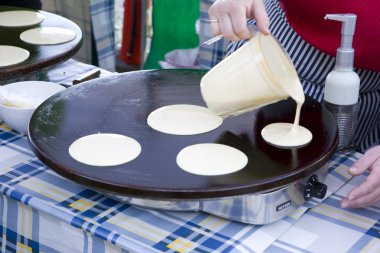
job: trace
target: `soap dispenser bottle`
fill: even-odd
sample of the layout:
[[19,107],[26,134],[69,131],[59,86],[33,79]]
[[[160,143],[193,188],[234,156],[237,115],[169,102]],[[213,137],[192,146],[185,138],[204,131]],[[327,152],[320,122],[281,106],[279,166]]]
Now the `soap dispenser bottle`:
[[353,148],[353,144],[357,122],[358,112],[358,102],[360,83],[360,79],[357,73],[353,71],[354,51],[352,44],[356,21],[356,14],[327,14],[324,19],[334,20],[342,22],[341,35],[341,46],[337,49],[336,60],[334,70],[327,75],[325,83],[324,100],[323,104],[335,117],[337,121],[339,134],[338,150],[344,150]]

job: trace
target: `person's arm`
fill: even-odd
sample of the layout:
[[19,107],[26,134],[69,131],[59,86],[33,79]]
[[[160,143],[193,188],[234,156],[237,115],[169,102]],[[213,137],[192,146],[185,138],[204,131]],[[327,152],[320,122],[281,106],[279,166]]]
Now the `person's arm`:
[[269,34],[269,19],[264,6],[263,0],[216,0],[214,4],[210,8],[208,12],[210,20],[218,20],[218,22],[211,22],[210,25],[211,30],[214,35],[223,34],[224,37],[231,40],[235,40],[248,39],[252,36],[247,26],[247,19],[252,18],[256,19],[257,26],[260,32],[264,34]]
[[380,145],[372,148],[365,152],[365,153],[349,170],[350,174],[354,176],[360,175],[366,171],[370,172],[369,176],[366,179],[362,184],[355,188],[342,200],[341,205],[343,208],[354,207],[364,207],[372,205],[380,200]]

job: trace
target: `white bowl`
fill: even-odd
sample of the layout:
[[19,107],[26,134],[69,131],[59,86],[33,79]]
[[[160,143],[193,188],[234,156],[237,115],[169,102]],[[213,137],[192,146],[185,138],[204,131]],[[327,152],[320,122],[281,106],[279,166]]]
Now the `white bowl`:
[[20,133],[27,134],[29,122],[32,115],[36,108],[44,101],[56,93],[65,89],[64,87],[58,84],[49,82],[39,81],[24,81],[22,82],[17,82],[8,84],[4,86],[9,94],[14,95],[20,96],[34,101],[38,100],[41,103],[36,104],[32,107],[26,108],[17,107],[0,104],[0,119],[2,118],[6,125],[10,127]]

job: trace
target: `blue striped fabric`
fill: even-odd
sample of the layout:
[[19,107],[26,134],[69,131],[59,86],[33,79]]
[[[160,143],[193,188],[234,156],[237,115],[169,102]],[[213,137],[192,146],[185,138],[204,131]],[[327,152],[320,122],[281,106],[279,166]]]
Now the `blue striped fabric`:
[[[229,41],[222,38],[221,40],[209,46],[199,46],[199,54],[198,59],[199,67],[203,69],[210,69],[218,63],[224,58]],[[207,12],[209,8],[215,0],[200,0],[200,30],[199,34],[200,38],[200,42],[204,42],[213,37],[209,27],[208,19],[208,14]]]
[[90,12],[91,16],[93,33],[95,40],[97,55],[98,59],[99,67],[106,69],[110,71],[115,71],[115,58],[116,50],[115,52],[114,29],[114,0],[90,0]]
[[[56,0],[43,0],[43,10],[60,15],[74,22],[81,28],[83,35],[83,44],[80,50],[74,57],[78,61],[90,64],[94,62],[92,50],[94,45],[96,47],[95,51],[97,52],[97,60],[99,67],[107,70],[113,72],[115,71],[115,57],[114,26],[114,0],[87,0],[83,1],[69,0],[62,1]],[[94,35],[95,45],[91,42]]]

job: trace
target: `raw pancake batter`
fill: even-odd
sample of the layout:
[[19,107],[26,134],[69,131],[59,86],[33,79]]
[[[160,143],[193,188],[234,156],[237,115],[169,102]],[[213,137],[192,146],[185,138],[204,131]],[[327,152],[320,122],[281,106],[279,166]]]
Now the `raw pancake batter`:
[[76,36],[75,32],[71,30],[65,28],[53,27],[39,27],[41,28],[36,28],[25,31],[20,35],[20,39],[28,43],[38,45],[51,45],[64,43],[73,40]]
[[44,20],[44,16],[40,13],[36,11],[3,11],[5,12],[0,12],[0,26],[7,27],[19,27],[35,25],[40,23]]
[[299,125],[301,108],[305,100],[304,91],[297,74],[290,60],[288,61],[277,61],[278,55],[286,54],[276,51],[270,49],[274,48],[278,48],[268,43],[261,43],[262,51],[271,76],[275,77],[275,80],[281,80],[281,87],[297,104],[295,119],[293,124],[287,123],[274,123],[267,126],[261,132],[263,139],[270,144],[280,147],[296,147],[305,145],[311,141],[312,135],[309,130]]
[[156,110],[151,113],[148,117],[147,122],[149,126],[158,131],[169,134],[180,135],[189,135],[205,133],[215,129],[221,125],[224,120],[207,108],[195,105],[178,104],[163,107]]
[[19,47],[4,45],[0,45],[0,67],[2,67],[14,65],[22,62],[29,58],[30,54],[29,51]]
[[296,101],[297,105],[295,119],[293,124],[289,123],[274,123],[267,126],[262,129],[261,134],[264,140],[269,143],[276,146],[281,147],[298,147],[303,146],[309,143],[312,139],[312,133],[307,129],[299,125],[301,108],[304,102],[305,98],[301,84],[296,75],[291,81],[291,85],[286,85],[288,94]]
[[95,166],[114,166],[129,162],[136,158],[141,152],[141,146],[137,141],[129,137],[123,135],[106,133],[97,133],[99,134],[88,135],[80,138],[71,144],[68,151],[72,158],[84,164]]
[[286,98],[290,96],[297,104],[297,111],[294,124],[276,123],[266,127],[262,132],[263,138],[269,143],[279,147],[291,147],[304,145],[311,141],[312,136],[311,132],[299,125],[299,120],[301,107],[305,99],[303,89],[293,65],[285,53],[275,39],[270,36],[265,36],[259,34],[232,55],[210,70],[201,80],[201,92],[203,97],[209,108],[222,116],[226,116],[237,115]]
[[237,149],[226,145],[221,144],[209,143],[205,143],[203,144],[197,144],[187,147],[180,151],[177,157],[177,163],[180,168],[190,173],[203,176],[213,176],[229,174],[238,171],[242,169],[246,166],[248,162],[248,158],[244,153]]
[[269,143],[279,147],[298,147],[303,146],[309,143],[312,139],[312,134],[309,130],[304,127],[300,126],[298,122],[299,122],[299,116],[300,106],[297,106],[297,109],[295,123],[291,124],[292,123],[275,123],[268,125],[262,129],[261,134],[264,140]]

